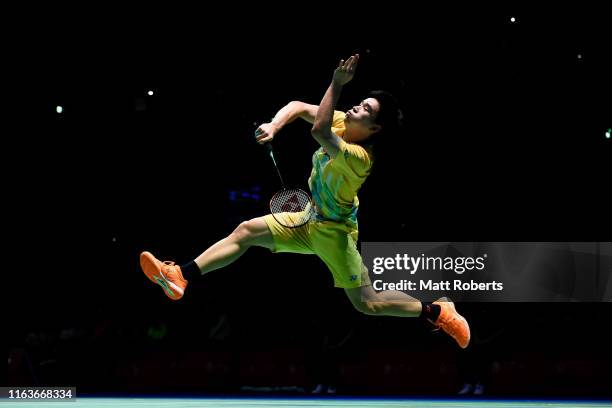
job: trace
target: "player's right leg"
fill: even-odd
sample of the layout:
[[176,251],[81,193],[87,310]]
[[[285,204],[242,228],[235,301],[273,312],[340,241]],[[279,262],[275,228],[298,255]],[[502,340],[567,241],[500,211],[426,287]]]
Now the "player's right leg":
[[258,217],[242,223],[235,228],[233,232],[207,249],[192,262],[179,266],[167,261],[162,262],[156,258],[148,251],[143,252],[140,257],[141,268],[147,277],[153,282],[160,285],[168,297],[174,300],[180,299],[183,295],[188,282],[183,276],[184,270],[192,270],[191,275],[201,275],[228,265],[236,260],[252,246],[259,246],[274,250],[274,243],[271,232],[263,217]]
[[259,217],[240,223],[233,232],[207,249],[194,260],[202,274],[205,274],[216,269],[226,266],[233,262],[246,252],[247,249],[253,246],[264,247],[274,251],[274,242],[269,228],[263,217]]

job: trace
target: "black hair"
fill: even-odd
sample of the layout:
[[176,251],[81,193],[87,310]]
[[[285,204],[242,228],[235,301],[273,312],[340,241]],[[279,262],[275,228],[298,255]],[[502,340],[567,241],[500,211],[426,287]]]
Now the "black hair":
[[374,90],[369,93],[368,97],[376,99],[379,103],[380,107],[375,119],[374,120],[375,123],[381,126],[381,130],[377,132],[373,135],[372,142],[378,142],[379,139],[389,138],[399,131],[403,123],[403,114],[400,108],[399,103],[395,97],[389,92],[382,90]]
[[[382,90],[375,90],[368,93],[367,98],[375,98],[379,103],[379,110],[373,121],[377,124],[381,126],[380,130],[373,134],[366,140],[360,144],[365,147],[368,146],[374,149],[377,155],[388,149],[393,149],[394,141],[395,137],[399,132],[403,124],[403,115],[398,100],[389,92]],[[386,156],[389,154],[383,154]]]

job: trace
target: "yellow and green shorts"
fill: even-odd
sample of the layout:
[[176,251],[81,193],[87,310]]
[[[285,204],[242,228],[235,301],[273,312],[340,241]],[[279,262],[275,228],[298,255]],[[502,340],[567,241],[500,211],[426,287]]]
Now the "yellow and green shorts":
[[313,219],[301,227],[289,228],[282,225],[273,217],[288,221],[284,224],[289,224],[291,219],[301,217],[301,213],[282,213],[273,215],[269,214],[263,217],[272,234],[275,246],[274,252],[286,252],[304,254],[315,254],[327,265],[333,276],[335,287],[346,288],[355,288],[371,284],[367,270],[357,249],[358,230],[348,225],[330,221],[324,221]]

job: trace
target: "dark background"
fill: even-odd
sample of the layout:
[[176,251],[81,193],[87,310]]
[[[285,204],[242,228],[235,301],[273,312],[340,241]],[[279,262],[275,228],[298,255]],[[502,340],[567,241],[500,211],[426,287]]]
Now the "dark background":
[[[268,120],[290,100],[319,103],[338,60],[358,51],[362,56],[355,80],[344,89],[338,109],[346,110],[370,89],[385,88],[399,97],[407,121],[393,151],[365,185],[360,195],[360,239],[367,241],[610,241],[609,167],[612,142],[603,135],[612,126],[610,18],[600,10],[574,5],[540,9],[512,6],[420,9],[377,2],[365,4],[252,6],[233,3],[205,7],[55,8],[25,12],[26,23],[11,33],[10,45],[17,53],[16,140],[25,158],[12,172],[26,216],[20,220],[25,252],[17,275],[22,280],[14,323],[7,325],[10,385],[76,385],[81,392],[148,392],[245,393],[244,386],[298,386],[307,391],[333,370],[320,361],[334,361],[338,391],[347,394],[453,395],[478,364],[489,395],[610,396],[609,304],[460,304],[476,335],[470,351],[460,352],[444,335],[433,335],[417,320],[367,317],[355,312],[318,259],[253,249],[234,264],[191,284],[183,301],[171,302],[145,279],[138,266],[138,253],[147,249],[161,258],[185,262],[231,231],[240,221],[266,213],[268,197],[279,187],[275,172],[263,149],[253,141],[254,125]],[[298,121],[282,130],[275,143],[279,165],[291,184],[305,184],[315,146],[306,123]]]

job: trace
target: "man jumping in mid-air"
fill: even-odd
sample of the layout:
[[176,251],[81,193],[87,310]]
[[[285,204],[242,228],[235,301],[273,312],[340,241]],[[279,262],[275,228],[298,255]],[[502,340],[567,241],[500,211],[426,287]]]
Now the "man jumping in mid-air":
[[[274,252],[287,252],[316,255],[327,265],[333,276],[335,286],[343,288],[354,307],[359,311],[369,315],[408,317],[419,317],[429,321],[453,337],[462,349],[467,347],[470,340],[470,330],[467,321],[457,312],[453,303],[444,297],[432,303],[421,302],[400,291],[387,291],[375,292],[370,282],[367,270],[357,249],[358,227],[356,215],[359,204],[357,192],[370,173],[374,160],[374,147],[381,138],[388,137],[398,127],[401,114],[395,99],[385,91],[374,91],[358,105],[344,113],[334,110],[342,89],[353,77],[360,55],[353,55],[345,61],[341,60],[334,72],[332,81],[318,106],[296,101],[291,102],[281,109],[270,122],[260,125],[256,131],[257,141],[262,144],[270,142],[282,127],[299,117],[313,124],[311,134],[321,147],[314,153],[309,185],[316,214],[304,227],[288,228],[280,224],[271,214],[243,222],[230,234],[207,249],[194,260],[180,266],[170,262],[161,262],[149,252],[143,252],[140,257],[141,268],[151,281],[161,286],[168,297],[175,300],[181,299],[190,280],[232,263],[253,246],[265,247]],[[275,217],[292,217],[291,213],[280,213]]]

